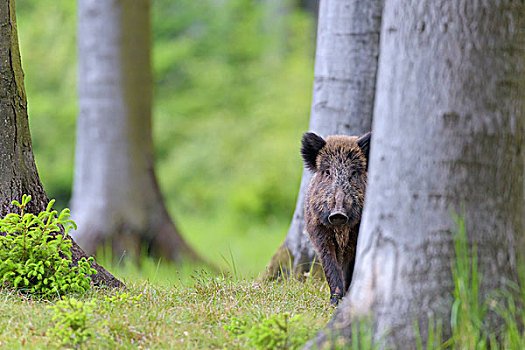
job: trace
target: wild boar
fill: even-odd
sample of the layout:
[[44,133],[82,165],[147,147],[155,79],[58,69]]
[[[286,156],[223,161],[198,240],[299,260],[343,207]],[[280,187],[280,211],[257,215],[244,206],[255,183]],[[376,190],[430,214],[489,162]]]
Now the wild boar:
[[339,135],[328,136],[326,140],[314,133],[308,132],[303,135],[301,151],[305,167],[314,173],[305,200],[305,216],[306,230],[321,262],[331,293],[331,303],[336,305],[347,291],[351,281],[355,260],[357,240],[364,200],[365,191],[367,180],[367,169],[371,132],[360,137]]

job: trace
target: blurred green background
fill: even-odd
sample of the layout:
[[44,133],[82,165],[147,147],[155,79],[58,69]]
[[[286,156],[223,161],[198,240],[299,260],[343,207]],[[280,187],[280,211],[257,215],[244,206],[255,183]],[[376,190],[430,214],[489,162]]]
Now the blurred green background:
[[[312,89],[315,24],[313,15],[294,3],[278,6],[279,1],[232,0],[153,0],[152,5],[153,43],[152,51],[155,90],[154,107],[154,135],[157,174],[168,209],[185,239],[205,258],[219,266],[226,266],[232,255],[239,272],[247,276],[254,276],[261,272],[285,237],[294,209],[302,168],[299,150],[301,134],[307,129]],[[35,157],[40,175],[49,196],[57,199],[58,208],[67,206],[71,193],[73,176],[76,112],[76,3],[71,0],[18,0],[17,5],[18,28]]]

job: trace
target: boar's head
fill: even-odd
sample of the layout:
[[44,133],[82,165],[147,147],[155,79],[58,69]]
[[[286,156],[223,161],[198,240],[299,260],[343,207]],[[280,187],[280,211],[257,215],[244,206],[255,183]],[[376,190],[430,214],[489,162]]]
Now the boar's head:
[[303,135],[301,151],[305,166],[314,173],[310,186],[308,203],[312,208],[321,224],[328,226],[336,226],[345,225],[352,226],[358,223],[361,218],[367,179],[367,166],[371,133],[367,133],[359,138],[341,135],[328,136],[326,140],[314,133],[308,132]]

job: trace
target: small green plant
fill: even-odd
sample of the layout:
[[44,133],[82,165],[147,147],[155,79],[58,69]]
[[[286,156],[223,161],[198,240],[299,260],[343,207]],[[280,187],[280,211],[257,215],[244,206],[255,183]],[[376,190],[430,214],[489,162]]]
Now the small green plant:
[[73,292],[82,294],[89,289],[91,280],[90,275],[97,273],[91,266],[92,258],[79,260],[77,266],[72,264],[71,240],[66,238],[71,228],[77,226],[70,218],[69,209],[65,209],[59,214],[52,209],[55,200],[50,201],[45,211],[38,214],[25,213],[25,209],[32,196],[24,195],[21,203],[15,200],[11,203],[20,209],[20,214],[10,213],[0,220],[0,283],[3,287],[16,289],[22,292],[45,298],[55,297]]
[[224,326],[224,329],[230,333],[230,335],[237,336],[239,336],[245,333],[247,328],[247,324],[246,320],[238,318],[239,317],[232,317],[230,324]]
[[236,337],[243,337],[247,339],[249,345],[257,349],[296,349],[303,345],[312,335],[307,327],[307,323],[298,315],[291,317],[289,312],[285,312],[272,315],[267,318],[261,319],[257,317],[249,320],[245,320],[233,317],[230,324],[223,327],[231,334]]
[[49,329],[49,334],[50,338],[58,343],[62,346],[73,346],[77,347],[86,342],[93,336],[94,332],[90,323],[90,315],[95,305],[95,301],[83,302],[70,297],[57,302],[54,306],[48,307],[53,310],[53,315],[52,320],[55,323],[53,327]]
[[141,300],[142,294],[142,293],[138,295],[134,296],[131,296],[130,293],[126,292],[119,292],[117,291],[114,295],[110,296],[105,296],[104,300],[107,304],[116,306],[131,305],[136,305]]

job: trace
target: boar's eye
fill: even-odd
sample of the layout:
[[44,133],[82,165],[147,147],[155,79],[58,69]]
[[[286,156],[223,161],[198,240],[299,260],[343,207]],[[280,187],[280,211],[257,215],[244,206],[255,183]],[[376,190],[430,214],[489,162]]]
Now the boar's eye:
[[351,180],[357,175],[357,171],[356,170],[352,170],[350,175],[349,180]]
[[327,169],[324,171],[324,175],[328,177],[332,174],[331,173],[329,169]]

